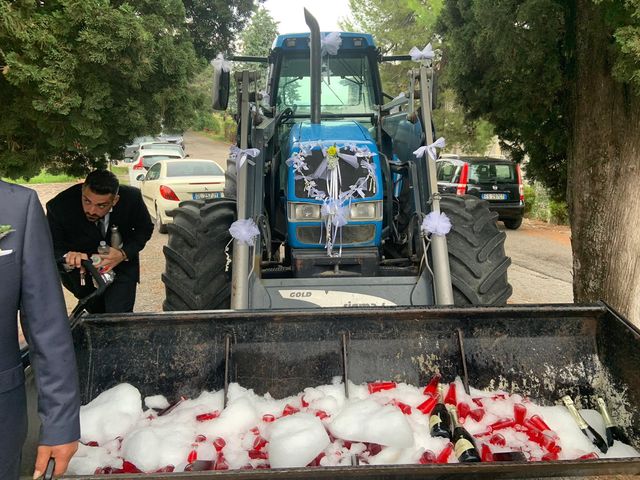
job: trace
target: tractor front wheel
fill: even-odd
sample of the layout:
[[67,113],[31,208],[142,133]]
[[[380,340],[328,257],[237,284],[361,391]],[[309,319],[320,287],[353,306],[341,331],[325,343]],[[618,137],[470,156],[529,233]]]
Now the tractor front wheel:
[[[162,277],[165,286],[166,296],[163,306],[163,311],[225,309],[230,307],[231,271],[225,272],[226,262],[225,248],[231,239],[229,228],[236,218],[236,201],[222,198],[221,199],[184,201],[179,208],[172,211],[173,223],[167,225],[169,237],[167,245],[163,249],[166,267]],[[230,256],[232,244],[229,248]]]
[[443,195],[440,202],[441,211],[451,219],[452,229],[447,236],[448,251],[454,299],[454,305],[504,305],[513,292],[507,278],[507,270],[512,261],[505,255],[504,245],[506,236],[496,225],[498,214],[490,211],[486,202],[470,195],[459,196]]

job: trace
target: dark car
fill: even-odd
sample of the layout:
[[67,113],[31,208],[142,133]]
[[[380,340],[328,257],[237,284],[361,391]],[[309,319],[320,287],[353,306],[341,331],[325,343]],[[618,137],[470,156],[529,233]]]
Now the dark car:
[[520,227],[524,213],[524,192],[521,173],[519,165],[512,161],[500,158],[484,157],[456,156],[445,155],[437,160],[437,176],[439,192],[461,195],[467,194],[476,196],[488,202],[491,211],[498,213],[500,221],[504,222],[506,228],[515,229]]

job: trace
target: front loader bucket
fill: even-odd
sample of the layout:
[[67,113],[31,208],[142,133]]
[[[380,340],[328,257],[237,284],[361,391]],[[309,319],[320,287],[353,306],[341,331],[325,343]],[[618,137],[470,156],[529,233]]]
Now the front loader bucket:
[[[424,386],[437,370],[445,383],[459,376],[471,386],[526,395],[542,405],[553,405],[566,393],[580,400],[583,408],[594,408],[596,395],[610,401],[614,418],[626,420],[623,426],[634,447],[640,448],[640,383],[636,377],[640,362],[640,333],[604,304],[588,306],[514,306],[503,308],[407,308],[356,310],[218,312],[84,316],[73,331],[78,357],[83,404],[120,382],[128,382],[139,388],[143,396],[162,393],[170,400],[197,395],[203,390],[219,390],[232,381],[277,398],[297,394],[307,387],[330,383],[336,375],[357,383],[380,380],[391,380]],[[640,473],[640,459],[626,458],[580,461],[479,463],[475,464],[365,466],[173,474],[190,478],[517,478]],[[33,442],[25,447],[25,453],[35,448]],[[154,473],[143,478],[166,478]]]

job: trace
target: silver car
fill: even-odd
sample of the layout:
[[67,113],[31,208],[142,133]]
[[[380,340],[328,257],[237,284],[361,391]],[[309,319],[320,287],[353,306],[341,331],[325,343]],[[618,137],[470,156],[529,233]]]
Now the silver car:
[[131,144],[125,146],[124,158],[125,162],[130,161],[137,155],[139,148],[140,144],[143,143],[157,142],[159,140],[153,136],[141,136],[139,137],[135,137],[131,143]]

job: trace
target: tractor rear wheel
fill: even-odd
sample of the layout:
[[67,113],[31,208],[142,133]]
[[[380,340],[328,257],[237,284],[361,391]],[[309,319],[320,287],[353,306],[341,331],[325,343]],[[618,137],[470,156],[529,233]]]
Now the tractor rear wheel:
[[224,251],[227,244],[231,239],[229,228],[236,218],[236,201],[224,198],[219,199],[186,201],[181,203],[179,208],[172,211],[173,223],[167,225],[169,236],[167,245],[163,249],[166,262],[165,272],[162,276],[166,292],[166,296],[163,306],[163,311],[224,309],[230,307],[231,271],[225,272],[226,258]]
[[459,196],[443,195],[440,202],[441,211],[451,219],[452,229],[447,236],[447,241],[450,267],[455,305],[504,305],[513,292],[507,278],[507,270],[512,260],[505,255],[504,244],[507,235],[498,229],[496,222],[498,214],[490,211],[486,202],[470,195]]

